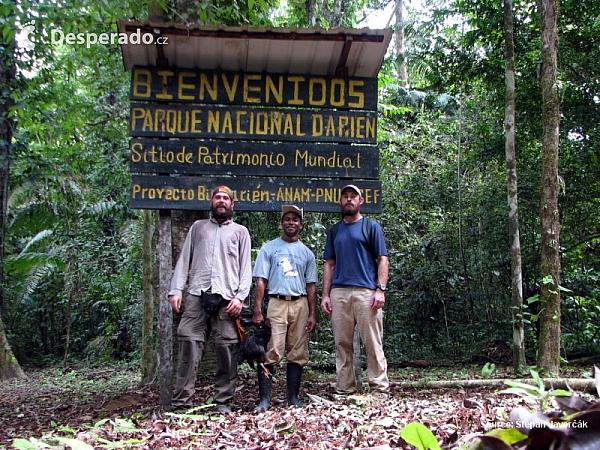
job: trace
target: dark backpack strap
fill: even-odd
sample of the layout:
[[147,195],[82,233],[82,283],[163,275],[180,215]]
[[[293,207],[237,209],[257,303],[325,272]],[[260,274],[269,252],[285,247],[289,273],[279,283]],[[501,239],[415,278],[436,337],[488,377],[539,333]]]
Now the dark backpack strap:
[[372,256],[374,260],[378,260],[375,254],[374,241],[375,243],[375,228],[373,225],[373,220],[367,217],[363,217],[363,234],[367,240],[368,249]]

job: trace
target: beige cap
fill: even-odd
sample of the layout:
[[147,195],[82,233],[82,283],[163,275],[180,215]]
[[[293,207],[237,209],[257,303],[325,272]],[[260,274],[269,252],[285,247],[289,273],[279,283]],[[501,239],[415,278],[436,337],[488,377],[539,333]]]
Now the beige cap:
[[349,184],[342,188],[343,189],[339,192],[343,193],[346,189],[351,189],[357,193],[361,198],[362,196],[361,190],[356,186],[351,184]]
[[299,216],[302,221],[303,219],[303,209],[298,207],[294,205],[283,205],[282,208],[281,218],[283,219],[284,215],[289,212],[291,212],[295,213]]

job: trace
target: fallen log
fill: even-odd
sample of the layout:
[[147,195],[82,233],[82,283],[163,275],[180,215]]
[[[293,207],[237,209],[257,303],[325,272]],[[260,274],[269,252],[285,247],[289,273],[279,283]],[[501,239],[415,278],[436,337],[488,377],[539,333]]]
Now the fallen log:
[[[448,389],[465,388],[475,388],[490,387],[502,389],[510,386],[506,384],[506,381],[510,381],[533,385],[537,385],[536,381],[532,379],[471,379],[469,380],[420,381],[412,381],[391,383],[395,386],[402,388]],[[543,379],[546,390],[557,389],[596,393],[597,395],[597,388],[594,379],[581,379],[548,378]]]

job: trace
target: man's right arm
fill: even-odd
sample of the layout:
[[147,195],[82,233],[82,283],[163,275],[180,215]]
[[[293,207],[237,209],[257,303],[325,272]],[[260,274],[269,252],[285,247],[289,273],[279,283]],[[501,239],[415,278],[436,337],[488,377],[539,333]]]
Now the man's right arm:
[[330,315],[332,310],[330,295],[333,277],[335,266],[335,260],[329,259],[325,261],[323,276],[323,287],[321,307],[322,312],[327,315]]
[[181,252],[173,273],[171,281],[170,290],[168,294],[169,300],[173,310],[178,313],[180,311],[182,300],[182,294],[187,282],[191,253],[191,247],[193,224],[187,235]]
[[255,326],[259,326],[264,319],[262,312],[262,306],[265,293],[268,282],[268,280],[261,277],[257,277],[256,280],[255,294],[254,305],[254,312],[252,322]]

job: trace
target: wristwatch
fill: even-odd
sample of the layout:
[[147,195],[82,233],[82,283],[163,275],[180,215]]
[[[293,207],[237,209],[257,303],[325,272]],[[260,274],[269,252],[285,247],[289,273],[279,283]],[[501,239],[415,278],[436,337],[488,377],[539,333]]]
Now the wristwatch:
[[382,291],[386,291],[387,288],[386,285],[382,284],[381,285],[377,285],[377,289],[381,290]]

